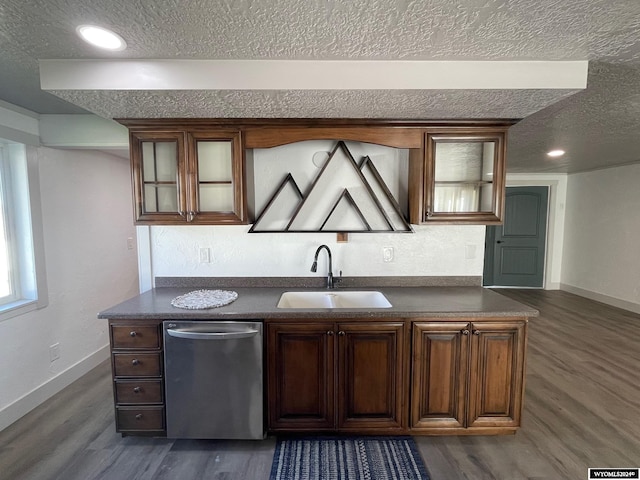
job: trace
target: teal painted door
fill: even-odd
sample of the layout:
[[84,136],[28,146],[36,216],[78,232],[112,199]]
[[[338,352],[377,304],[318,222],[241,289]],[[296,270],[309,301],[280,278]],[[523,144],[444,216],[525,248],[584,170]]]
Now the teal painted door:
[[548,199],[548,187],[539,187],[508,187],[506,191],[504,221],[502,226],[488,226],[486,236],[484,285],[523,287],[543,287],[544,275]]

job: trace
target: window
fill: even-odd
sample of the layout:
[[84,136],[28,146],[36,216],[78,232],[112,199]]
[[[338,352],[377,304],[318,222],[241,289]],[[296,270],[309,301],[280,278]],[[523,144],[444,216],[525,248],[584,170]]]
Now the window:
[[[32,222],[32,206],[36,205],[30,195],[30,177],[37,173],[37,163],[30,169],[25,145],[0,141],[0,321],[46,305],[46,292],[44,281],[44,272],[37,266],[42,263],[38,247],[42,244],[34,241],[34,226]],[[39,194],[39,187],[36,176],[35,182]],[[36,214],[39,221],[40,213],[38,207]],[[37,234],[42,231],[37,228]]]

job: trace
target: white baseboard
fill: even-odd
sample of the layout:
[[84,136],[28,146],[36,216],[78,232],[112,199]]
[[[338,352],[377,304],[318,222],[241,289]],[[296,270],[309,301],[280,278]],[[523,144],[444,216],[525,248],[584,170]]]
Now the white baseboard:
[[53,396],[98,365],[109,357],[109,346],[107,345],[84,358],[38,387],[18,399],[1,410],[0,411],[0,431],[6,428],[10,425]]
[[640,304],[620,299],[570,285],[562,283],[560,285],[560,289],[586,298],[636,313],[640,313]]

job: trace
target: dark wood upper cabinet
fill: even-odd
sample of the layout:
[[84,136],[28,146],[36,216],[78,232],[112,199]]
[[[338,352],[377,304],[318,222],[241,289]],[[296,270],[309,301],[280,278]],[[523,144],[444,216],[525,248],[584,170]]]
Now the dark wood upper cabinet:
[[247,217],[247,212],[244,190],[244,170],[243,151],[240,132],[228,130],[201,131],[187,132],[189,185],[189,199],[190,203],[188,220],[195,224],[239,224],[246,223]]
[[187,211],[187,176],[185,150],[185,136],[183,132],[130,132],[130,149],[134,198],[135,217],[138,224],[153,223],[184,223],[185,219],[180,214]]
[[510,120],[482,121],[433,121],[345,119],[120,119],[120,123],[129,127],[136,224],[248,224],[246,163],[247,150],[272,147],[310,140],[326,140],[362,142],[409,150],[408,202],[410,223],[497,224],[502,222],[505,186],[506,131],[515,122]]
[[237,131],[220,129],[196,131],[181,130],[171,131],[130,131],[130,141],[136,224],[246,224],[246,205],[244,189],[244,166],[241,133]]
[[466,128],[431,128],[426,131],[424,149],[419,153],[414,153],[410,159],[410,219],[412,223],[445,223],[498,224],[502,222],[505,188],[506,126],[486,127],[479,126]]

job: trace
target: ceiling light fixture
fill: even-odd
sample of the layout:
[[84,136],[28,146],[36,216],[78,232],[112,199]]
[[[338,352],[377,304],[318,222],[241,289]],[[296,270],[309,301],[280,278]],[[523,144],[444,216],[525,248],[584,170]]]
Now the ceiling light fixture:
[[107,29],[93,25],[81,25],[76,28],[76,31],[83,40],[90,44],[100,48],[112,51],[120,51],[125,49],[127,45],[124,39],[119,35]]
[[565,154],[565,151],[560,149],[556,149],[558,150],[552,150],[546,153],[550,157],[559,157]]

